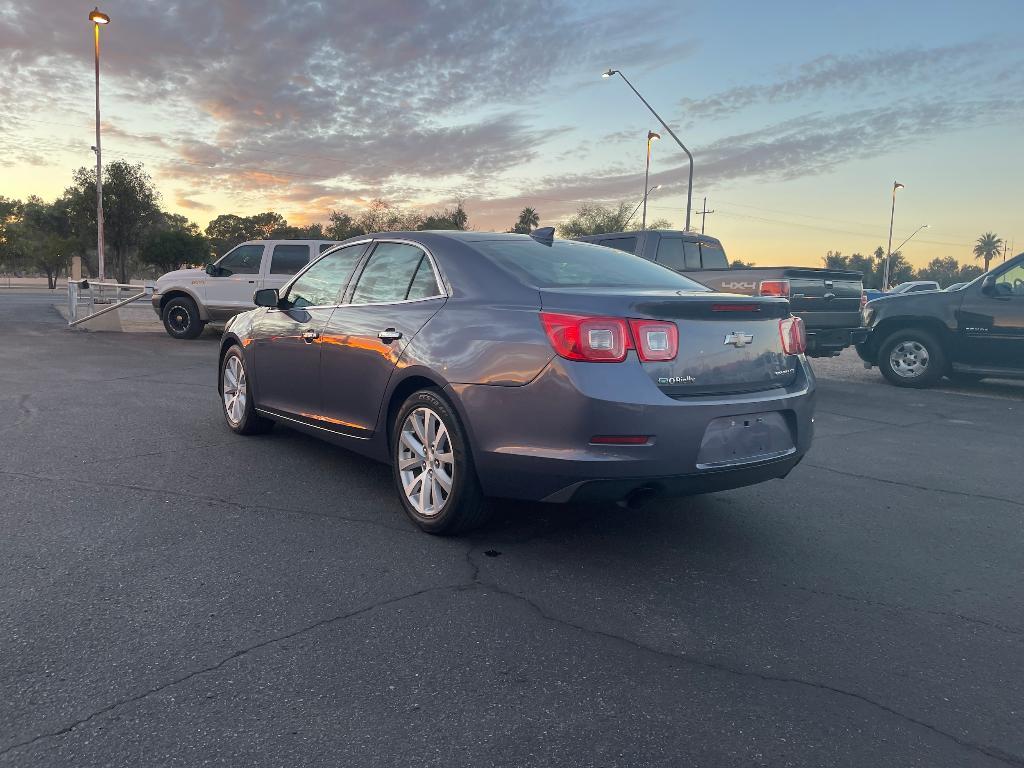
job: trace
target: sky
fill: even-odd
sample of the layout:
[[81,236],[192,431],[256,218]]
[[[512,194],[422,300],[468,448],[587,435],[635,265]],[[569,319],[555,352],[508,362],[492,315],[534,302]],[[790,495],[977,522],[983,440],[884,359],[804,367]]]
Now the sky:
[[[927,223],[903,251],[915,267],[942,255],[971,263],[973,241],[992,230],[1024,251],[1021,182],[1024,177],[1024,53],[1019,42],[1024,6],[1020,0],[868,2],[605,2],[601,0],[435,0],[109,0],[101,6],[113,21],[101,31],[103,161],[143,162],[162,193],[161,205],[204,226],[217,214],[280,211],[295,225],[326,220],[331,209],[355,213],[375,197],[425,211],[463,200],[473,228],[506,231],[527,204],[539,211],[542,227],[566,219],[584,202],[636,204],[642,197],[647,130],[661,127],[622,79],[599,77],[609,67],[622,71],[694,154],[693,211],[707,203],[706,231],[722,239],[730,256],[765,265],[818,265],[827,250],[866,253],[887,242],[892,183],[900,180],[893,246]],[[70,184],[73,168],[94,163],[93,37],[87,16],[94,3],[75,0],[0,0],[0,196],[55,198]],[[684,226],[688,163],[664,130],[652,147],[649,217]]]

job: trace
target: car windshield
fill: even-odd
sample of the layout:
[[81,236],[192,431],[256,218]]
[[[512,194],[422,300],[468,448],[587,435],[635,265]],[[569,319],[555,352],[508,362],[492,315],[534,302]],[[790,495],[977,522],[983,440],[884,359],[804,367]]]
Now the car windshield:
[[709,291],[706,287],[671,270],[636,256],[612,248],[572,241],[556,240],[550,245],[525,238],[514,240],[479,241],[472,245],[489,259],[527,284],[537,288],[578,287],[638,288],[680,290],[692,292]]

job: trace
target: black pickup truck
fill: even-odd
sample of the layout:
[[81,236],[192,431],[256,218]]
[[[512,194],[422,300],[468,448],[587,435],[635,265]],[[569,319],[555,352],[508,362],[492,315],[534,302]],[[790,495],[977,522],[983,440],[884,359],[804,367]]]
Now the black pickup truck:
[[867,367],[877,365],[889,383],[905,387],[928,387],[945,376],[957,382],[968,383],[988,377],[1024,379],[1024,257],[1023,253],[958,289],[883,296],[868,303],[862,312],[870,332],[865,341],[856,346]]
[[644,230],[585,236],[577,239],[626,251],[667,266],[717,291],[741,294],[784,297],[789,299],[792,313],[803,319],[808,339],[808,357],[825,357],[837,355],[845,348],[862,341],[868,333],[861,323],[863,296],[862,276],[859,272],[803,267],[756,267],[731,269],[720,240],[706,235],[668,230]]

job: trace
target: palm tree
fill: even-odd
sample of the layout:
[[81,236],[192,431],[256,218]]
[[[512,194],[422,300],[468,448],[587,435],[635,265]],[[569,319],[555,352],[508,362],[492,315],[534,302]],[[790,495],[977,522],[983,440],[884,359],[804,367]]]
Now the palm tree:
[[991,232],[987,232],[977,240],[973,250],[975,258],[984,258],[984,271],[988,273],[991,260],[1000,254],[1003,244],[1003,240]]
[[539,223],[539,214],[531,207],[525,207],[520,214],[516,226],[516,230],[523,233],[530,233]]

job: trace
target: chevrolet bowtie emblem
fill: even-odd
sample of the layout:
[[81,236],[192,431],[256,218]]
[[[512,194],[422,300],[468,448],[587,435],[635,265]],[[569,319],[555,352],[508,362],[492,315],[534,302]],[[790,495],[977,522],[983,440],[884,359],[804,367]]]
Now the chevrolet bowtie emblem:
[[737,348],[741,348],[744,346],[753,342],[753,335],[742,332],[735,332],[735,331],[725,336],[724,344],[729,345],[733,345]]

